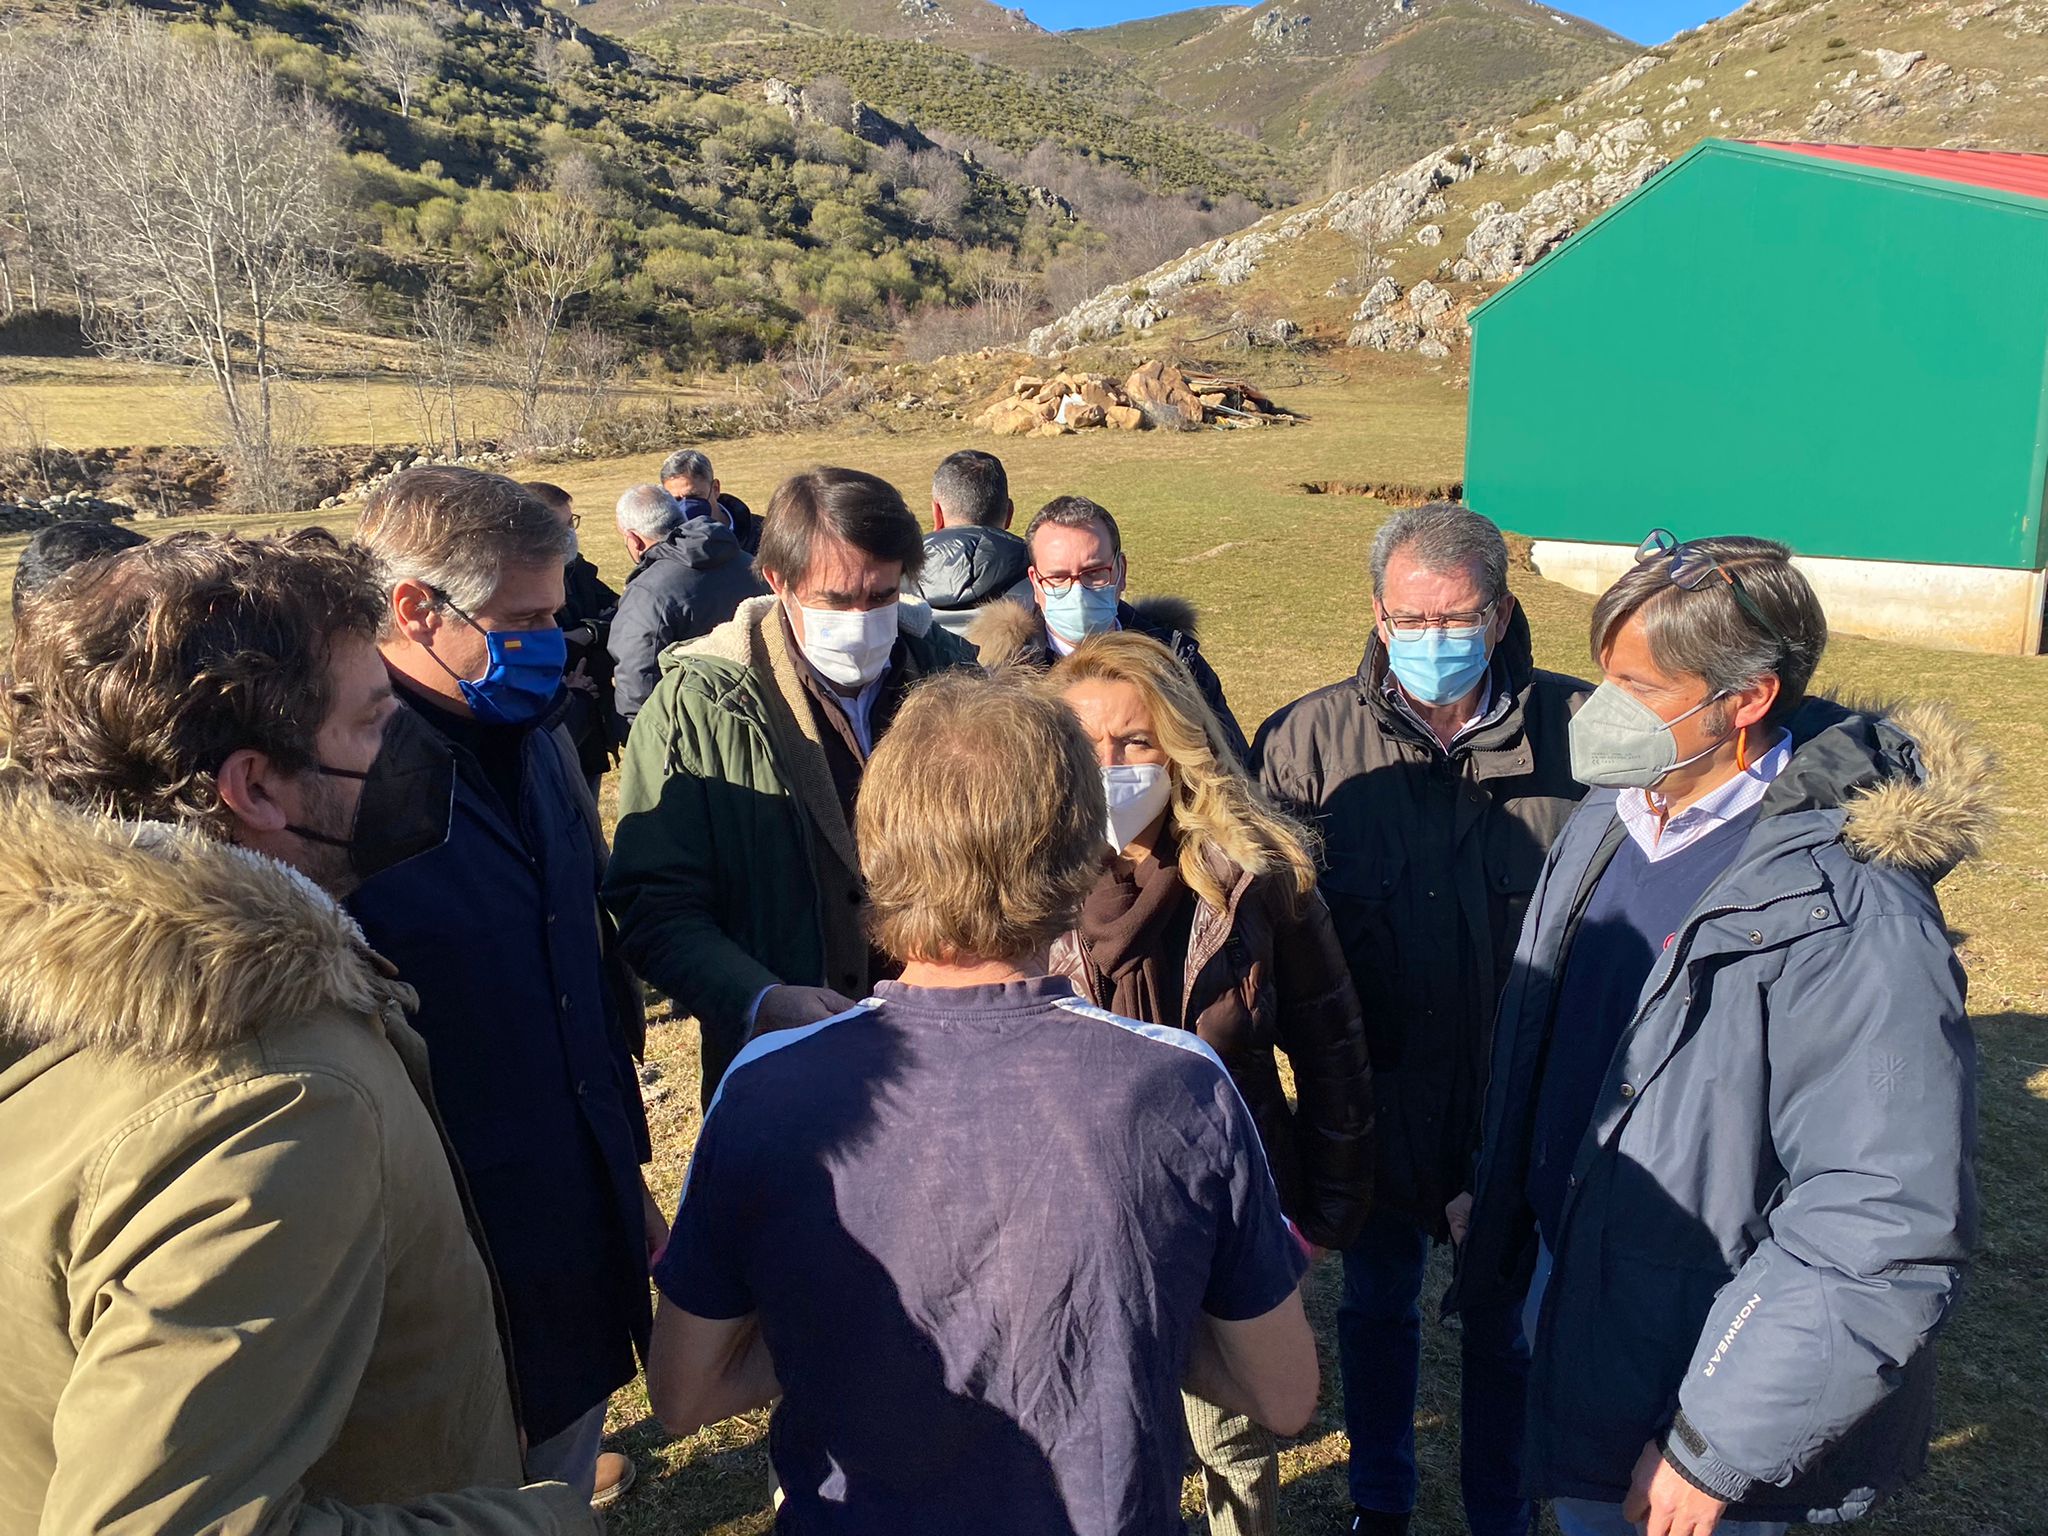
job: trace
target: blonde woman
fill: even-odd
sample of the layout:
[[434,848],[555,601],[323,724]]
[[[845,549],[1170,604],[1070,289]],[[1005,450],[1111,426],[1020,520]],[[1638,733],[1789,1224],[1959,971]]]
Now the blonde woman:
[[[1241,769],[1214,715],[1183,665],[1157,640],[1115,631],[1084,640],[1049,676],[1093,743],[1104,778],[1112,859],[1085,902],[1078,925],[1055,943],[1050,964],[1090,1001],[1122,1016],[1195,1033],[1220,1055],[1259,1128],[1284,1209],[1310,1244],[1341,1249],[1356,1235],[1370,1208],[1370,1072],[1358,1000],[1317,886],[1308,833],[1276,811]],[[1203,1465],[1210,1525],[1216,1534],[1274,1532],[1279,1476],[1274,1438],[1249,1420],[1189,1396],[1186,1403],[1190,1435]],[[1298,1107],[1290,1107],[1279,1076],[1276,1049],[1290,1060]]]

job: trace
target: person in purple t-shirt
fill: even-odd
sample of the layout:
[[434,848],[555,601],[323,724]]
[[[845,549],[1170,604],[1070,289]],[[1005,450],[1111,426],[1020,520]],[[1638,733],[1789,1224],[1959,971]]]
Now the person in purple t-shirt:
[[857,816],[875,942],[904,964],[902,978],[839,1017],[758,1038],[738,1055],[707,1113],[671,1239],[654,1275],[662,1296],[647,1375],[655,1413],[679,1435],[777,1399],[770,1453],[784,1497],[778,1532],[1160,1536],[1181,1532],[1182,1386],[1283,1433],[1298,1432],[1315,1410],[1318,1362],[1298,1291],[1306,1254],[1283,1216],[1252,1119],[1215,1054],[1186,1032],[1144,1026],[1085,1005],[1045,969],[1049,942],[1070,927],[1105,858],[1107,813],[1095,757],[1070,710],[1029,681],[950,674],[919,687],[869,764]]

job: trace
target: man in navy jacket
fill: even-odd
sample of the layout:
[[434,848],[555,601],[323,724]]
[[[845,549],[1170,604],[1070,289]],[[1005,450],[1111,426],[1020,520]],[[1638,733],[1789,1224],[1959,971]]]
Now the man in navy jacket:
[[595,891],[603,857],[584,788],[552,724],[562,696],[560,609],[568,530],[517,482],[467,469],[424,468],[399,474],[369,501],[359,533],[380,559],[389,602],[382,652],[400,697],[454,745],[459,770],[451,832],[445,846],[363,886],[348,903],[370,942],[420,995],[417,1025],[430,1046],[435,1097],[471,1189],[508,1312],[531,1474],[594,1490],[606,1400],[632,1378],[649,1329],[648,1254],[666,1236],[638,1169],[648,1153],[645,1119],[622,1020],[608,986]]

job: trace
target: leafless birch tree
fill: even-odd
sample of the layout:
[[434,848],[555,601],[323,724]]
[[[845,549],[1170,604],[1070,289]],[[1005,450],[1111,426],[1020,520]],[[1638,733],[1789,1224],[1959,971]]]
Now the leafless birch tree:
[[46,116],[54,162],[50,185],[52,237],[81,294],[82,320],[90,340],[110,354],[190,364],[208,376],[218,395],[218,416],[246,498],[260,498],[275,485],[282,452],[281,327],[332,306],[342,225],[337,129],[323,111],[235,52],[226,40],[194,44],[133,13],[102,21],[59,55],[58,99]]
[[412,100],[421,87],[434,77],[445,49],[441,19],[434,11],[403,3],[374,3],[363,6],[348,29],[355,59],[366,74],[398,100],[402,118],[409,118]]

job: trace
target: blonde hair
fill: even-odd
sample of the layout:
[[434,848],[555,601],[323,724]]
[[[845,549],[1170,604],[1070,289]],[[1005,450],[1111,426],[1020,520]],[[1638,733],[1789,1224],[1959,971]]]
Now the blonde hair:
[[[868,890],[868,927],[877,946],[897,961],[1013,961],[1041,951],[1076,924],[1082,901],[1100,877],[1107,853],[1105,796],[1094,754],[1072,711],[1029,678],[962,671],[938,676],[913,690],[865,769],[856,812],[857,843]],[[1004,774],[987,773],[990,762],[1003,764]]]
[[1314,833],[1277,810],[1237,761],[1216,718],[1184,664],[1161,642],[1133,632],[1113,631],[1089,637],[1053,667],[1048,681],[1062,693],[1078,682],[1095,681],[1126,683],[1138,692],[1169,765],[1172,822],[1179,844],[1181,878],[1202,900],[1221,910],[1229,901],[1207,856],[1213,850],[1250,875],[1286,874],[1297,900],[1305,899],[1317,883]]

